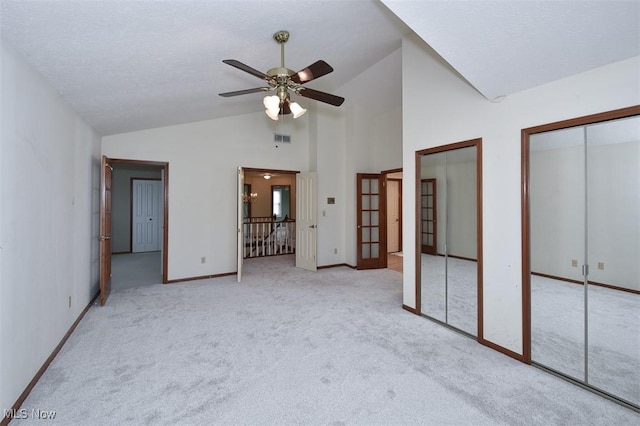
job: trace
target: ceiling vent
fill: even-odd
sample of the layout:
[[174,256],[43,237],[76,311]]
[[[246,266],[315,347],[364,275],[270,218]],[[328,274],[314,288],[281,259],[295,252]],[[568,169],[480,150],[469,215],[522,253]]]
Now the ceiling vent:
[[278,133],[274,134],[274,142],[279,143],[291,143],[291,135],[277,134]]

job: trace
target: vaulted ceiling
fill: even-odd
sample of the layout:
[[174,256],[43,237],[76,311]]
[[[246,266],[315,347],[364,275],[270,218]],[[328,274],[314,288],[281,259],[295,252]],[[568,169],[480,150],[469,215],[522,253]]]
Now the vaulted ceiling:
[[[103,135],[262,111],[262,93],[222,99],[218,93],[262,86],[260,79],[222,63],[222,59],[236,59],[262,72],[280,65],[280,47],[271,36],[278,30],[287,29],[292,36],[285,46],[285,65],[297,71],[321,58],[333,66],[335,72],[306,84],[311,88],[342,95],[341,90],[354,96],[344,85],[399,48],[403,36],[414,31],[463,76],[473,87],[490,100],[599,66],[640,55],[640,3],[636,1],[505,1],[307,0],[292,1],[274,0],[210,0],[86,0],[0,0],[0,26],[3,39],[22,54],[92,127]],[[398,67],[369,78],[373,83],[363,88],[363,97],[399,92],[401,75]],[[303,98],[299,103],[316,102]]]

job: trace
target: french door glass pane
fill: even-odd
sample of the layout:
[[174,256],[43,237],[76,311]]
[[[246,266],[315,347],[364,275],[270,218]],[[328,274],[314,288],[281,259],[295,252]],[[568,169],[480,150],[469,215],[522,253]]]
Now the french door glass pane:
[[370,180],[371,190],[371,194],[378,194],[379,192],[379,183],[378,179],[372,179]]
[[379,226],[379,212],[377,211],[371,211],[371,225],[374,226]]
[[362,179],[361,183],[362,187],[362,192],[363,194],[367,194],[370,193],[370,179]]
[[362,209],[367,210],[369,210],[371,207],[370,200],[370,196],[368,195],[362,195]]
[[367,259],[371,258],[370,244],[362,244],[362,257],[363,259]]
[[368,211],[363,211],[362,214],[362,226],[369,226],[370,224],[370,212]]
[[372,195],[371,198],[371,209],[375,210],[379,210],[379,196],[377,195]]
[[379,236],[379,229],[378,227],[374,227],[372,228],[371,229],[371,241],[374,242],[378,242],[380,241]]
[[362,230],[362,242],[365,243],[369,243],[371,240],[370,233],[370,228],[368,227],[363,227]]

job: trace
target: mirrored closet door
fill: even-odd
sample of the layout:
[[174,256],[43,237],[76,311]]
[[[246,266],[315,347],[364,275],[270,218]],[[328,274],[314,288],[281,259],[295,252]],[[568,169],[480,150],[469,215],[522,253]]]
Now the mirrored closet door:
[[640,117],[632,116],[596,123],[536,133],[529,136],[529,225],[531,332],[531,361],[632,405],[640,406]]
[[457,147],[436,152],[425,151],[419,154],[419,171],[418,194],[420,257],[418,273],[420,290],[420,311],[423,315],[448,325],[473,336],[477,336],[478,324],[478,187],[477,148],[476,144],[465,144]]

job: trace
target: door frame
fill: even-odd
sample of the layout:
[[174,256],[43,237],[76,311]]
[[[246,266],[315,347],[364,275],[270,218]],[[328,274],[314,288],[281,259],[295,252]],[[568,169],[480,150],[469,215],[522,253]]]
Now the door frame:
[[[110,158],[103,156],[107,160],[107,164],[114,165],[155,166],[163,170],[164,179],[163,186],[163,217],[162,268],[162,284],[168,283],[168,235],[169,229],[168,225],[169,211],[169,163],[167,162],[140,160],[124,159]],[[101,286],[101,304],[106,303],[107,294],[103,296],[103,291]],[[104,220],[103,215],[103,209],[101,208],[100,219],[101,223]],[[101,169],[101,180],[103,179],[105,171]],[[103,245],[101,245],[101,259],[102,257]],[[110,255],[109,256],[109,265],[111,264]],[[102,303],[103,298],[105,303]]]
[[[403,173],[403,168],[398,168],[396,169],[385,170],[381,172],[381,173],[386,183],[390,180],[399,181],[399,243],[400,251],[403,251],[403,188],[403,184],[404,176],[397,178],[392,178],[388,176],[395,173]],[[384,188],[385,194],[385,199],[387,194],[387,186],[385,182]],[[384,237],[388,243],[388,228],[387,232]],[[385,203],[385,209],[387,208]]]
[[[301,171],[263,168],[257,168],[238,166],[236,171],[237,175],[236,190],[237,204],[236,208],[237,222],[236,226],[237,226],[236,252],[237,262],[237,282],[241,282],[242,276],[242,268],[244,257],[244,238],[243,234],[242,199],[244,192],[244,187],[247,175],[266,174],[276,174],[297,175]],[[297,188],[294,186],[292,190],[290,190],[290,196],[296,194]],[[249,217],[251,217],[251,208],[249,205]],[[240,182],[240,175],[242,175],[242,179]]]
[[476,216],[477,228],[476,233],[477,257],[477,342],[500,351],[499,346],[485,340],[483,336],[483,234],[482,208],[482,138],[478,138],[416,151],[415,152],[415,176],[414,181],[415,215],[414,233],[415,241],[415,308],[414,313],[421,315],[421,208],[421,156],[431,154],[450,151],[462,148],[476,147]]
[[558,130],[566,128],[587,125],[639,115],[640,115],[640,106],[629,107],[585,116],[527,128],[521,130],[521,195],[522,271],[522,319],[523,353],[521,360],[527,364],[531,364],[531,289],[530,232],[530,216],[529,212],[530,206],[529,190],[530,178],[530,136],[537,133]]
[[[357,269],[380,269],[387,268],[387,251],[386,196],[386,174],[380,173],[356,173],[356,216],[356,235]],[[373,258],[363,259],[362,256],[362,179],[373,179],[378,178],[379,187],[378,191],[379,201],[378,215],[379,239],[379,257],[374,259]]]
[[101,159],[100,182],[100,201],[99,228],[100,232],[98,236],[100,257],[99,290],[100,305],[104,306],[110,294],[111,289],[112,243],[111,245],[112,229],[112,193],[113,169],[111,160],[102,154]]

